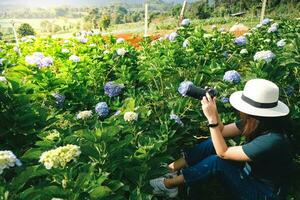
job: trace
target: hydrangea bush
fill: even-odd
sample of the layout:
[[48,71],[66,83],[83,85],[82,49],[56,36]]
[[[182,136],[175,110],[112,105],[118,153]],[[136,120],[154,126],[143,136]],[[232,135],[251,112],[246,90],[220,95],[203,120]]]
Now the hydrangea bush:
[[[265,20],[258,28],[252,29],[235,43],[236,38],[229,32],[219,32],[216,28],[206,31],[196,22],[180,28],[168,36],[157,39],[155,43],[145,38],[137,49],[126,42],[116,42],[116,39],[108,39],[89,31],[83,31],[75,37],[67,40],[48,38],[36,38],[29,42],[21,42],[18,51],[10,44],[0,41],[0,89],[1,93],[0,104],[0,139],[4,140],[3,149],[9,149],[17,155],[20,162],[11,153],[6,153],[6,160],[0,158],[1,173],[0,184],[0,196],[8,195],[7,199],[50,199],[54,198],[69,199],[149,199],[153,198],[152,192],[147,184],[149,179],[163,175],[159,163],[169,163],[173,157],[180,157],[180,149],[191,147],[200,141],[194,138],[201,138],[209,135],[205,118],[201,110],[200,101],[192,98],[184,98],[189,85],[193,84],[203,87],[207,86],[218,90],[217,101],[218,109],[225,124],[238,120],[235,112],[228,102],[231,93],[242,89],[246,81],[254,77],[269,79],[280,86],[280,99],[289,105],[296,130],[300,129],[299,120],[299,69],[300,26],[297,20],[272,21]],[[290,195],[295,198],[299,187],[295,183]],[[268,33],[269,27],[276,27],[276,32]],[[87,43],[78,41],[77,37],[85,38]],[[39,70],[39,66],[49,65],[49,66]],[[22,167],[10,167],[22,163]],[[46,57],[53,58],[44,61],[40,61]],[[299,137],[295,131],[295,139]],[[17,54],[21,49],[22,55]]]

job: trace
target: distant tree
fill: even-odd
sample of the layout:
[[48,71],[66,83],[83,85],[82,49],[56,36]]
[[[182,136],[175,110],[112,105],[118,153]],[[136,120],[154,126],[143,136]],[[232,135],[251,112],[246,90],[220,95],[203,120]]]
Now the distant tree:
[[98,28],[99,26],[98,21],[100,20],[101,16],[101,14],[99,8],[92,8],[94,9],[90,10],[87,16],[86,15],[84,19],[87,23],[88,22],[92,23],[93,28]]
[[67,12],[65,8],[57,8],[56,7],[55,12],[56,17],[62,17],[67,15]]
[[19,35],[23,36],[30,35],[35,35],[35,32],[33,28],[27,23],[24,23],[20,25],[20,28],[19,26],[17,33],[18,31]]
[[59,25],[55,24],[53,30],[54,33],[56,33],[62,30],[62,29]]
[[101,28],[105,29],[105,30],[110,26],[111,22],[110,16],[106,15],[105,15],[103,16],[102,17],[100,23],[101,24]]

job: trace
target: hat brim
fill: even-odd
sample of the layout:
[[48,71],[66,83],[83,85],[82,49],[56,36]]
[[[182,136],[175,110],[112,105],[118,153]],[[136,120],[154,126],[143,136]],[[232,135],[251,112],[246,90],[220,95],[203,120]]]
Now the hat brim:
[[247,114],[255,116],[268,117],[276,117],[285,116],[289,113],[289,109],[287,105],[280,101],[278,101],[278,105],[276,107],[272,108],[258,108],[253,106],[242,100],[242,91],[237,91],[239,92],[234,92],[230,97],[229,101],[232,106],[239,111],[240,111]]

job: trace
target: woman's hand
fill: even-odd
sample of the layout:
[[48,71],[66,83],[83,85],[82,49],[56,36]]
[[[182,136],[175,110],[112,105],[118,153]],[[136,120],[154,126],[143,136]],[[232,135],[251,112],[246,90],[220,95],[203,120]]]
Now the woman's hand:
[[214,123],[215,125],[218,121],[218,113],[216,103],[216,97],[212,98],[211,97],[208,93],[206,93],[206,97],[203,97],[202,101],[201,99],[202,108],[203,112],[207,119],[209,123]]

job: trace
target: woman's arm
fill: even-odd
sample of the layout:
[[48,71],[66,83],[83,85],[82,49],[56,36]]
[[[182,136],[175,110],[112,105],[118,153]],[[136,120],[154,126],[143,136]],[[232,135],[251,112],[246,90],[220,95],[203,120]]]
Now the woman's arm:
[[236,136],[241,135],[241,131],[240,130],[236,125],[236,123],[231,123],[224,126],[223,124],[223,129],[220,129],[223,136],[223,137],[227,138],[225,137],[232,137]]
[[[212,141],[216,152],[218,156],[224,159],[234,160],[241,161],[250,161],[250,158],[246,155],[241,146],[232,147],[228,147],[224,139],[221,129],[220,129],[218,125],[217,127],[211,127],[210,130]],[[207,118],[209,123],[214,124],[218,122],[219,118],[216,105],[215,98],[212,99],[208,93],[207,96],[202,98],[202,102],[201,100],[203,112]]]

